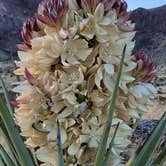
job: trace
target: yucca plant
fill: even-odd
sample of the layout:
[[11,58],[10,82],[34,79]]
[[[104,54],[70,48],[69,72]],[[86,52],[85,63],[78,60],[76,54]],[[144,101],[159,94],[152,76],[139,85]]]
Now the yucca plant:
[[[5,103],[0,98],[1,114],[1,119],[2,117],[1,126],[1,137],[3,136],[6,140],[7,145],[1,142],[0,149],[0,154],[1,158],[0,163],[3,166],[3,165],[12,166],[26,165],[28,166],[29,164],[34,165],[39,165],[37,161],[35,155],[34,157],[32,152],[30,157],[30,155],[27,151],[26,147],[22,144],[22,140],[19,135],[17,128],[15,131],[15,125],[11,117],[12,113],[8,111],[10,110],[12,106],[11,105],[7,108]],[[160,121],[158,125],[153,132],[140,151],[135,154],[135,157],[128,162],[126,166],[148,165],[152,164],[153,165],[162,165],[165,161],[165,147],[162,147],[162,149],[158,156],[155,160],[152,160],[152,155],[158,145],[161,138],[165,133],[166,129],[166,114],[164,114]],[[111,126],[111,122],[113,118],[112,116],[113,114],[115,101],[116,99],[118,83],[119,81],[122,69],[124,54],[125,49],[124,49],[122,58],[120,68],[115,86],[114,93],[112,97],[110,108],[110,115],[107,120],[108,123],[106,123],[105,128],[108,129],[103,131],[103,137],[101,137],[101,142],[98,150],[98,154],[96,157],[96,161],[95,166],[102,165],[106,166],[109,165],[113,165],[110,163],[108,163],[109,158],[110,158],[112,146],[120,123],[117,124],[117,125],[108,149],[107,150],[104,146],[106,142],[107,139],[103,140],[109,136],[107,136],[109,132],[108,126]],[[57,120],[57,139],[56,137],[57,142],[58,162],[58,166],[62,166],[66,164],[64,164],[63,153],[61,143],[61,136],[59,123]],[[5,86],[5,84],[2,78],[1,77],[1,82],[8,105],[9,104],[10,104],[9,100],[10,100],[8,92]],[[20,159],[19,156],[22,156],[25,152],[25,158]],[[14,129],[14,133],[9,130],[13,129],[12,130]],[[7,130],[8,129],[10,134],[9,135]],[[18,151],[19,147],[21,151]],[[6,122],[6,127],[5,125]],[[34,158],[31,157],[33,156]]]
[[[149,82],[155,77],[156,69],[152,60],[142,52],[137,55],[131,56],[134,45],[133,38],[135,34],[134,25],[128,20],[127,7],[126,2],[119,0],[77,0],[45,0],[39,4],[38,12],[33,18],[27,19],[23,26],[22,35],[24,43],[17,45],[19,49],[18,54],[20,61],[16,61],[18,68],[13,72],[19,76],[24,76],[24,81],[12,90],[19,95],[13,102],[15,109],[10,105],[11,101],[4,83],[1,78],[1,82],[4,90],[7,103],[7,108],[2,100],[0,100],[1,112],[1,126],[3,135],[6,139],[8,146],[7,148],[0,147],[1,158],[0,162],[9,165],[31,166],[36,165],[46,166],[65,165],[69,166],[80,165],[97,165],[95,166],[108,165],[115,166],[121,164],[121,152],[131,143],[128,137],[132,134],[133,130],[130,126],[131,120],[134,122],[141,117],[142,113],[147,111],[146,106],[151,103],[149,98],[156,93],[156,88]],[[160,138],[158,132],[155,132],[150,141]],[[153,145],[150,142],[141,153],[145,153],[148,148]],[[145,158],[139,157],[135,160],[139,164]],[[156,131],[164,131],[160,127]],[[166,121],[162,120],[162,126]],[[131,161],[132,166],[135,162]]]

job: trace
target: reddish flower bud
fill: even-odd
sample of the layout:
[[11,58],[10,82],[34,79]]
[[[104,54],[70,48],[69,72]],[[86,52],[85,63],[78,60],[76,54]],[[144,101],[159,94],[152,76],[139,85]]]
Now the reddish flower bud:
[[155,78],[156,77],[157,69],[154,63],[153,59],[143,52],[140,52],[140,53],[136,55],[133,57],[133,61],[137,62],[137,67],[134,73],[135,78],[136,76],[136,81],[149,82]]
[[68,9],[68,5],[67,0],[45,0],[43,1],[39,4],[37,17],[39,21],[43,22],[42,23],[50,25],[55,27],[59,27],[59,25],[61,21],[61,17],[66,13]]
[[81,0],[81,7],[87,12],[94,12],[96,8],[97,4],[98,1],[96,0]]
[[121,0],[103,0],[104,5],[105,9],[105,11],[108,11],[112,9],[115,9],[118,17],[123,17],[121,16],[125,17],[124,16],[126,17],[127,13],[127,3],[125,1]]
[[15,107],[18,107],[19,105],[19,103],[15,100],[14,100],[10,102],[11,105]]
[[17,107],[21,104],[25,104],[29,103],[29,102],[31,98],[29,95],[24,95],[17,98],[17,99],[10,102],[12,105]]
[[31,18],[28,19],[24,22],[21,34],[24,42],[24,44],[18,44],[17,47],[22,50],[27,51],[27,50],[31,49],[31,39],[37,36],[39,36],[40,32],[39,34],[40,29],[38,25],[37,21],[35,17]]
[[27,68],[26,67],[24,72],[26,80],[30,83],[28,84],[34,85],[36,81],[33,75],[29,72]]
[[129,24],[123,23],[122,25],[122,23],[118,25],[119,29],[124,32],[131,32],[135,31],[135,28],[128,25]]

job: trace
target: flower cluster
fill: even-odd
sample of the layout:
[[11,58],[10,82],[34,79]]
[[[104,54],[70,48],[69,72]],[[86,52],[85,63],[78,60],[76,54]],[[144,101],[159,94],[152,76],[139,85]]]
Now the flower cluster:
[[113,122],[108,140],[109,145],[116,125],[120,123],[119,127],[112,151],[111,164],[114,166],[120,164],[120,154],[123,150],[130,142],[128,137],[132,132],[132,128],[129,127],[129,122],[139,118],[146,110],[146,106],[151,103],[149,97],[156,92],[155,88],[148,82],[152,79],[155,72],[154,64],[148,61],[151,64],[147,65],[147,59],[138,55],[133,58],[131,55],[135,42],[132,40],[135,35],[134,24],[128,20],[127,7],[126,1],[118,0],[82,0],[78,1],[74,0],[44,0],[39,6],[38,11],[34,18],[27,20],[24,24],[22,33],[24,44],[18,45],[19,48],[18,55],[21,60],[16,62],[18,69],[14,71],[16,75],[23,75],[26,80],[14,89],[15,92],[20,94],[16,100],[17,106],[15,112],[15,118],[17,123],[21,128],[21,135],[26,137],[26,145],[31,148],[34,148],[37,158],[43,163],[42,166],[50,166],[57,165],[56,134],[57,130],[56,121],[60,122],[62,138],[62,145],[66,165],[73,166],[76,164],[86,164],[93,165],[100,138],[108,115],[107,107],[110,102],[121,58],[122,51],[125,44],[127,45],[124,67],[120,83]]

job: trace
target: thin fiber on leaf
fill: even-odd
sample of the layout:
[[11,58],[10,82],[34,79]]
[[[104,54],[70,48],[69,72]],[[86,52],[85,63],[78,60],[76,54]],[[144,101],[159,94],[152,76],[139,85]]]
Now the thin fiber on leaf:
[[15,166],[15,165],[12,160],[9,156],[7,152],[5,150],[1,144],[0,147],[0,155],[6,164],[8,166]]
[[61,138],[61,134],[59,122],[57,119],[57,145],[58,159],[58,166],[64,166],[63,152],[62,149]]
[[113,136],[108,148],[106,154],[105,159],[104,163],[105,161],[104,166],[107,166],[108,165],[108,161],[111,154],[111,150],[114,142],[114,140],[116,136],[118,129],[120,123],[119,122],[116,126]]
[[18,130],[16,128],[14,121],[5,104],[4,103],[0,97],[0,114],[5,127],[8,134],[15,149],[17,153],[20,160],[20,164],[23,166],[34,166],[34,163],[31,157],[29,152],[25,146],[22,139],[19,134]]
[[160,141],[160,139],[163,135],[166,130],[166,113],[164,113],[164,114],[160,120],[158,124],[148,139],[145,143],[143,147],[139,153],[135,157],[132,161],[131,159],[130,162],[126,165],[129,166],[134,166],[147,165],[151,158],[153,153],[158,146]]
[[7,105],[8,108],[12,116],[13,114],[13,110],[14,110],[11,104],[10,105],[11,97],[7,89],[4,81],[0,75],[0,80],[1,84],[4,94]]
[[106,149],[107,141],[110,129],[112,122],[114,110],[117,94],[119,86],[120,79],[122,72],[122,70],[124,62],[125,53],[126,49],[126,45],[125,44],[123,51],[121,60],[119,69],[117,77],[115,86],[112,97],[108,110],[109,110],[109,113],[108,118],[106,122],[102,136],[100,142],[97,153],[96,157],[95,166],[99,166],[104,165],[104,161],[106,153]]

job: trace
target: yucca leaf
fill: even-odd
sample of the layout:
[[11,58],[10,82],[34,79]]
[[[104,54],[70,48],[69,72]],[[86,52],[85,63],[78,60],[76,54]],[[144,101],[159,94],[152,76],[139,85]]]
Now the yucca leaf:
[[150,160],[153,153],[155,151],[159,144],[160,140],[160,139],[163,135],[166,130],[166,113],[164,113],[164,114],[160,120],[158,124],[148,139],[145,143],[143,147],[138,154],[139,155],[136,155],[134,159],[130,160],[128,164],[126,165],[129,166],[135,166],[148,165],[149,160]]
[[10,150],[11,154],[11,156],[10,156],[15,164],[18,165],[19,165],[19,159],[17,153],[14,148],[14,146],[13,146],[8,134],[2,121],[0,121],[0,125],[1,129],[2,132],[1,132],[4,139],[5,139],[6,143],[8,146]]
[[2,158],[1,157],[0,155],[0,166],[5,166],[5,164]]
[[21,137],[19,134],[19,133],[16,127],[13,119],[6,106],[0,97],[0,112],[1,118],[5,127],[6,130],[13,145],[18,155],[21,165],[22,166],[34,166],[34,163],[30,154],[28,150],[25,146]]
[[15,165],[11,159],[8,154],[5,150],[1,144],[0,146],[0,155],[6,164],[8,166],[15,166]]
[[100,142],[97,153],[95,162],[95,166],[102,166],[104,165],[104,161],[106,153],[106,149],[107,141],[110,129],[112,122],[114,110],[117,94],[119,86],[120,79],[122,72],[122,70],[124,62],[125,53],[126,49],[126,45],[125,44],[123,51],[121,60],[118,73],[115,86],[112,97],[109,107],[109,111],[108,118],[105,125],[102,136]]
[[4,81],[0,75],[0,81],[4,94],[7,105],[8,108],[12,116],[13,114],[13,110],[14,110],[11,104],[10,105],[11,99],[11,97],[7,89]]
[[64,166],[63,152],[62,150],[61,139],[61,135],[59,122],[57,119],[57,145],[58,159],[58,166]]
[[153,162],[152,165],[155,166],[162,166],[165,161],[166,163],[166,147],[163,147],[161,150],[161,151],[157,157]]
[[115,138],[117,133],[118,129],[120,123],[119,122],[116,126],[114,133],[108,148],[105,156],[104,166],[107,166],[108,165],[108,161],[110,157],[111,151],[114,141]]

